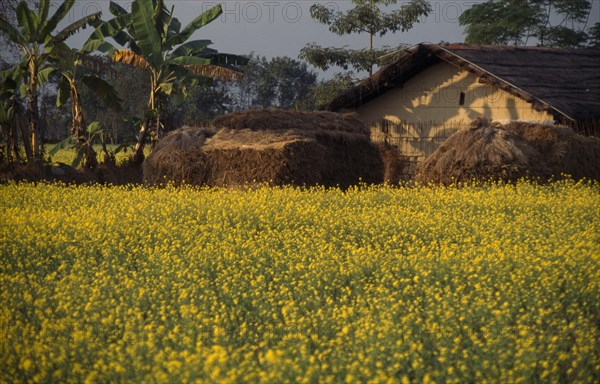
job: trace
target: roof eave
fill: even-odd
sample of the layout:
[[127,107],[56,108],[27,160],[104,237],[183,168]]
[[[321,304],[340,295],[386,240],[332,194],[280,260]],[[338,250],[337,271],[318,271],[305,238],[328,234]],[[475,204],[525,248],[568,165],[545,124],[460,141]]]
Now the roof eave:
[[[504,79],[497,76],[485,69],[438,44],[420,44],[411,48],[406,56],[383,68],[375,74],[364,80],[358,85],[339,95],[329,103],[321,106],[319,110],[340,111],[346,109],[354,109],[374,99],[389,90],[402,85],[409,79],[436,62],[443,61],[474,74],[482,80],[530,103],[535,110],[548,112],[554,116],[560,116],[575,122],[577,119],[552,105]],[[396,77],[393,82],[388,81],[382,82],[378,80],[382,78]]]
[[[407,80],[425,69],[432,64],[427,62],[431,60],[432,54],[427,48],[426,44],[420,44],[408,49],[408,54],[395,62],[384,67],[368,78],[363,80],[357,85],[339,95],[330,102],[320,107],[319,110],[338,111],[345,109],[356,108],[374,99],[387,91],[403,84]],[[392,83],[389,82],[381,83],[377,80],[382,77],[396,77]],[[395,76],[393,72],[398,72]]]

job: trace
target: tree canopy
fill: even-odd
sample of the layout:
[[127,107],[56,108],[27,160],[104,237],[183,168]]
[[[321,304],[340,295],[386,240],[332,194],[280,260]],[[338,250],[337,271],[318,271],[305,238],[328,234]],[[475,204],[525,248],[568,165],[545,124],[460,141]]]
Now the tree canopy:
[[312,87],[316,84],[317,74],[309,70],[306,63],[285,56],[269,59],[251,54],[249,64],[243,69],[243,77],[236,83],[232,85],[231,93],[234,95],[235,109],[240,110],[254,108],[310,109],[313,105],[310,95]]
[[345,12],[332,10],[328,5],[315,4],[310,8],[311,17],[322,24],[328,25],[331,32],[338,35],[365,34],[369,35],[369,46],[364,49],[350,49],[346,47],[323,47],[314,42],[306,45],[301,51],[300,57],[305,59],[311,64],[318,68],[325,70],[332,66],[337,66],[347,69],[351,67],[356,70],[372,72],[375,65],[382,65],[394,59],[393,52],[397,51],[399,47],[375,47],[374,38],[377,36],[381,37],[389,33],[403,32],[412,28],[422,16],[427,16],[431,9],[429,2],[425,0],[414,0],[398,2],[397,0],[353,0],[354,8]]
[[525,45],[536,43],[541,46],[556,47],[582,47],[588,45],[594,45],[597,40],[594,34],[596,30],[587,26],[592,6],[592,2],[588,0],[489,0],[483,3],[477,4],[466,10],[459,18],[459,24],[465,27],[465,42],[474,44]]

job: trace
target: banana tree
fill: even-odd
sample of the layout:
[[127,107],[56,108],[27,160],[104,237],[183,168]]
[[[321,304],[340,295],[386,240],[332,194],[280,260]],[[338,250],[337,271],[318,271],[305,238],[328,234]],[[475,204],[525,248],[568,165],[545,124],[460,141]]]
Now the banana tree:
[[14,68],[0,72],[0,128],[6,138],[6,159],[7,163],[12,163],[19,162],[19,155],[18,144],[19,128],[23,138],[24,146],[27,158],[32,158],[31,143],[27,140],[28,132],[25,120],[25,115],[22,107],[18,84],[22,81],[20,68]]
[[[79,87],[81,83],[88,88],[111,109],[121,112],[121,101],[118,94],[110,84],[93,72],[106,72],[110,69],[101,58],[85,54],[78,50],[69,48],[65,43],[54,45],[51,51],[52,61],[60,73],[60,79],[58,83],[58,88],[56,106],[60,107],[70,100],[72,122],[71,131],[72,138],[78,151],[84,154],[83,159],[83,165],[88,168],[94,168],[97,164],[97,156],[88,137],[88,133],[85,127],[84,117],[80,97]],[[83,68],[84,74],[79,73]]]
[[29,139],[32,149],[32,156],[27,160],[41,159],[42,151],[41,133],[38,121],[38,89],[42,82],[47,81],[50,74],[54,69],[48,62],[49,58],[48,48],[58,43],[63,42],[82,28],[100,19],[100,12],[86,16],[72,23],[57,33],[53,34],[58,25],[68,15],[76,0],[65,0],[51,17],[49,13],[51,0],[39,0],[37,12],[29,8],[26,1],[22,0],[17,6],[16,11],[19,28],[14,27],[0,14],[0,31],[4,32],[10,41],[14,42],[22,51],[21,61],[19,65],[24,70],[25,93],[28,100],[28,106],[27,110],[29,126]]
[[[241,76],[234,66],[246,64],[247,59],[240,56],[220,53],[207,47],[213,43],[209,40],[196,40],[188,41],[194,32],[216,19],[222,12],[221,6],[217,5],[199,15],[182,29],[182,24],[173,15],[174,8],[167,9],[163,0],[133,0],[130,13],[112,1],[109,10],[115,17],[111,20],[102,23],[92,34],[84,46],[82,50],[108,52],[112,60],[128,64],[147,71],[149,75],[150,91],[146,114],[134,148],[133,161],[139,163],[144,160],[143,149],[149,132],[154,131],[159,138],[162,134],[162,127],[160,119],[160,99],[169,95],[174,102],[180,102],[185,99],[189,85],[208,78],[229,79]],[[118,49],[105,39],[112,37],[117,43],[128,49]]]

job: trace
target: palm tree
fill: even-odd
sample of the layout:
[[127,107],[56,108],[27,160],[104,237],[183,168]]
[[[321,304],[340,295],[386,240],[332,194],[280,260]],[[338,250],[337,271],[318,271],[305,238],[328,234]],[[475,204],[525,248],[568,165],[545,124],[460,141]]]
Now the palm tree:
[[[222,12],[221,5],[216,5],[198,16],[182,29],[179,20],[173,16],[173,8],[167,9],[163,0],[133,0],[130,13],[111,1],[110,10],[115,17],[111,20],[102,23],[89,38],[83,49],[90,52],[96,50],[108,52],[112,60],[128,64],[147,71],[149,75],[150,91],[146,114],[134,148],[133,161],[139,163],[144,160],[143,149],[149,132],[155,130],[158,138],[162,135],[160,116],[160,104],[161,96],[170,96],[177,102],[185,100],[188,85],[210,78],[230,79],[241,76],[234,66],[246,64],[247,59],[236,55],[222,54],[207,47],[213,43],[209,40],[199,40],[187,41],[194,32],[216,19]],[[111,36],[117,43],[128,48],[119,50],[105,40]]]
[[22,52],[21,62],[17,65],[24,71],[25,93],[28,100],[27,110],[29,125],[29,139],[32,149],[31,157],[28,153],[28,162],[41,158],[42,154],[41,135],[38,119],[38,88],[42,83],[47,81],[49,76],[54,70],[49,61],[49,48],[64,41],[80,29],[100,19],[100,12],[86,16],[72,23],[54,35],[54,31],[60,22],[68,15],[76,0],[66,0],[59,6],[54,14],[49,18],[50,0],[40,0],[38,6],[37,13],[30,9],[25,0],[21,0],[17,6],[16,11],[19,28],[14,27],[0,14],[0,30],[6,34],[9,40],[15,43]]

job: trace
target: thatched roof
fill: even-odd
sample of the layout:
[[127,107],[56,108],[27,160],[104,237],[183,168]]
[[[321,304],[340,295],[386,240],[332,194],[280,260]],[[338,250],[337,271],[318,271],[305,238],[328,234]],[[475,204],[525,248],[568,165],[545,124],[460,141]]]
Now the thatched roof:
[[440,62],[446,62],[475,74],[483,82],[489,83],[529,102],[537,109],[549,112],[559,120],[582,121],[600,119],[600,50],[578,49],[557,49],[533,47],[498,46],[481,46],[458,44],[448,45],[420,44],[408,50],[401,59],[385,67],[353,88],[337,97],[321,109],[335,111],[355,108],[375,98],[389,90],[402,85],[409,79],[425,69]]

